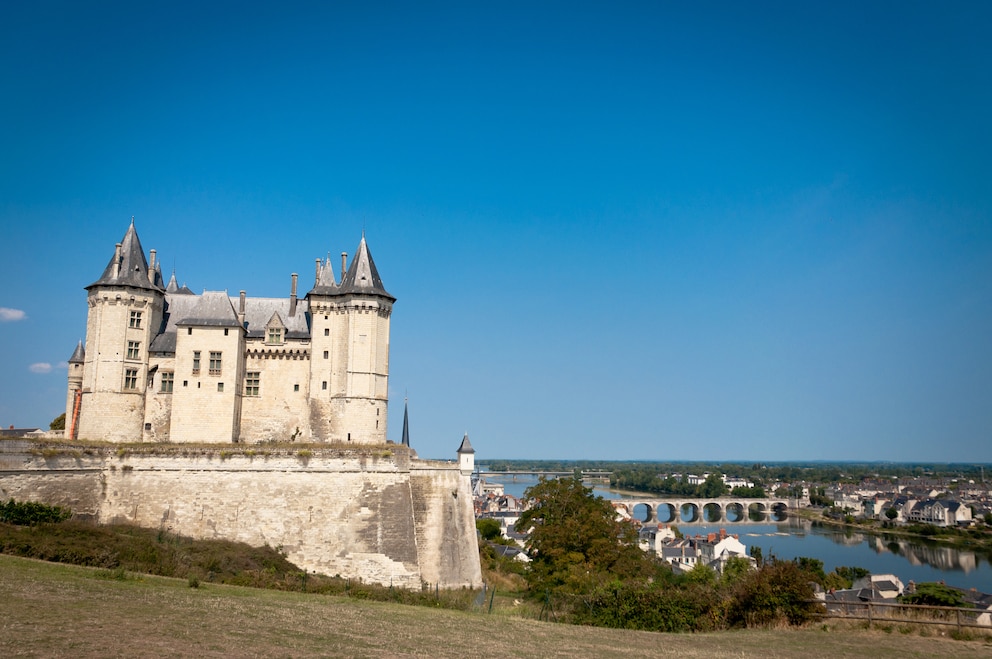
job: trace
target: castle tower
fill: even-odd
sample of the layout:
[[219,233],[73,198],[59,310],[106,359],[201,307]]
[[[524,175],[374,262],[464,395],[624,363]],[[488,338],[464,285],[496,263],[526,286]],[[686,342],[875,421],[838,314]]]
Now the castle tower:
[[475,451],[471,444],[467,433],[466,433],[457,451],[459,465],[459,469],[463,475],[470,475],[474,470],[474,457]]
[[83,382],[83,375],[85,359],[85,352],[82,341],[80,341],[68,361],[68,381],[65,420],[65,439],[76,439],[78,426],[78,412],[81,401]]
[[346,254],[342,254],[342,275],[340,284],[336,283],[329,257],[326,263],[318,262],[315,286],[307,295],[311,318],[311,347],[310,398],[311,434],[314,440],[345,443],[372,444],[385,443],[388,393],[388,364],[390,315],[395,298],[386,292],[363,235],[349,268],[345,271]]
[[[147,261],[132,221],[99,280],[86,287],[88,298],[87,328],[76,434],[80,438],[114,441],[141,441],[144,416],[144,397],[148,375],[149,345],[162,320],[164,293],[160,273],[155,262],[155,250],[151,252],[151,267]],[[73,419],[67,417],[67,423],[73,425]]]

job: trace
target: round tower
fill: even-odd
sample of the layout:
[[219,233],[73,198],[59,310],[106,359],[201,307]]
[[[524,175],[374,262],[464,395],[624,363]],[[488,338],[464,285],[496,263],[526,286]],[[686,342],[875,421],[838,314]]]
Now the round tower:
[[318,441],[359,444],[385,444],[387,423],[390,315],[395,298],[386,291],[363,236],[349,267],[345,270],[347,255],[342,253],[342,274],[340,284],[336,284],[329,257],[326,263],[318,262],[315,287],[308,295],[308,304],[311,315],[311,343],[312,351],[310,380],[311,436]]
[[150,266],[146,259],[132,219],[132,223],[114,252],[102,276],[85,288],[88,292],[88,315],[79,400],[72,402],[72,419],[67,413],[67,426],[76,437],[120,442],[141,441],[144,419],[144,397],[148,372],[149,344],[162,321],[164,290],[152,249]]

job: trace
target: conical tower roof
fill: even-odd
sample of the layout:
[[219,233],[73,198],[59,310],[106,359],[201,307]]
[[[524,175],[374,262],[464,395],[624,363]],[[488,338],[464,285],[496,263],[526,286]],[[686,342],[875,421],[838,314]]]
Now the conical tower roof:
[[119,257],[116,249],[100,279],[86,287],[87,290],[97,286],[127,286],[146,290],[163,291],[162,287],[152,282],[149,278],[149,268],[132,219],[131,224],[122,240]]
[[375,265],[365,239],[364,234],[355,255],[339,287],[340,294],[356,294],[382,296],[395,302],[395,298],[386,291]]
[[408,447],[410,446],[409,430],[408,421],[408,405],[405,400],[404,409],[404,413],[401,444]]
[[335,276],[329,255],[326,260],[321,263],[318,269],[316,281],[314,287],[310,292],[311,294],[326,295],[335,295],[340,292]]
[[85,363],[85,351],[81,339],[77,344],[77,345],[74,351],[68,361],[69,364],[76,363]]
[[466,453],[470,453],[474,455],[475,451],[470,442],[468,434],[466,433],[463,438],[462,442],[457,451],[458,454]]

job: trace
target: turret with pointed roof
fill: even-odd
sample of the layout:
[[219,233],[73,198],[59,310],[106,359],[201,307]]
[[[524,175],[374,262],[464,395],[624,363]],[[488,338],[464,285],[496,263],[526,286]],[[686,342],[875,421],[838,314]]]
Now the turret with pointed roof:
[[100,278],[85,288],[89,290],[99,286],[127,286],[146,290],[163,291],[160,272],[154,262],[150,269],[139,240],[132,217],[132,221],[123,238],[116,248],[114,253]]
[[380,277],[363,234],[356,253],[339,286],[339,294],[353,294],[370,295],[384,297],[392,301],[396,299],[387,292]]
[[460,471],[464,474],[471,474],[474,469],[474,457],[475,451],[469,440],[468,433],[465,433],[462,441],[457,451]]
[[145,421],[143,406],[133,402],[144,395],[148,384],[150,346],[162,323],[166,293],[154,250],[150,251],[151,263],[146,258],[133,219],[100,277],[87,287],[89,304],[87,327],[98,327],[100,331],[87,333],[85,349],[78,348],[72,357],[83,361],[70,362],[70,391],[79,391],[79,400],[67,400],[67,417],[79,413],[78,436],[113,441],[131,441],[141,438]]

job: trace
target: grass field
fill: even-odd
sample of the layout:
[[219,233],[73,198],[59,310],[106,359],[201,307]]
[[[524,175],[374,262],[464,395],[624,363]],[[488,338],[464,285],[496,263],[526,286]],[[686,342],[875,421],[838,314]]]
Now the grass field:
[[171,656],[224,657],[656,657],[874,657],[990,657],[992,646],[988,641],[965,641],[852,628],[755,630],[689,635],[672,635],[571,626],[497,615],[442,610],[308,594],[209,584],[191,589],[186,580],[129,574],[122,580],[120,572],[64,565],[0,555],[0,656],[50,657]]

